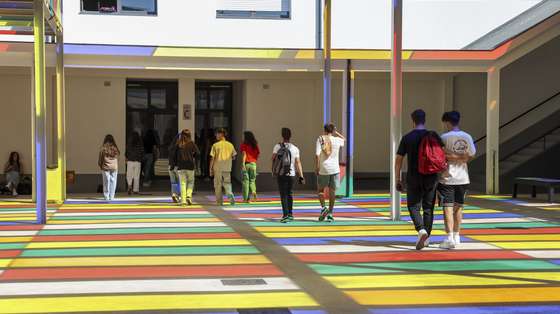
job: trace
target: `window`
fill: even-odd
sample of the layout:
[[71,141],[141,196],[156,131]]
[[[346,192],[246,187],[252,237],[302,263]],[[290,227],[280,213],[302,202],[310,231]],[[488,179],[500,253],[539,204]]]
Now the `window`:
[[156,0],[82,0],[82,12],[89,13],[115,14],[146,15],[157,15],[157,4]]
[[291,16],[291,0],[218,0],[217,18],[245,18],[250,19],[252,18],[257,19],[289,19]]

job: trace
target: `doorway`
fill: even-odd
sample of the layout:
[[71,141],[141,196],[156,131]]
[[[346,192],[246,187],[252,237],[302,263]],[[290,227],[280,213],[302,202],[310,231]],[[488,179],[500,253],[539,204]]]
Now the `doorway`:
[[200,175],[203,177],[209,177],[209,155],[212,144],[215,142],[215,130],[219,128],[224,128],[227,132],[229,141],[232,141],[231,135],[233,130],[232,125],[233,82],[199,81],[195,85],[195,104],[196,108],[195,121],[195,125],[196,143],[202,153]]

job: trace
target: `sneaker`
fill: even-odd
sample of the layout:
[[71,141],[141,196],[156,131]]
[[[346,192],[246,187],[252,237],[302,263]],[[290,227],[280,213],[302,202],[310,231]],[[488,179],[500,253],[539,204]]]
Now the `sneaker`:
[[229,199],[230,205],[233,205],[231,206],[235,205],[235,198],[233,194],[229,196]]
[[14,196],[18,196],[18,194],[16,190],[13,190],[12,195]]
[[424,245],[424,247],[429,247],[430,243],[430,238],[429,237],[425,240]]
[[283,216],[280,220],[281,223],[288,223],[290,221],[290,217],[288,216],[284,217]]
[[458,245],[461,244],[461,238],[459,234],[455,234],[454,237],[454,241],[456,247]]
[[425,245],[425,242],[428,238],[429,237],[427,231],[423,229],[421,229],[418,233],[418,239],[416,243],[416,249],[419,250],[423,249]]
[[186,198],[186,204],[190,206],[191,204],[192,206],[192,200],[189,196],[189,198]]
[[334,218],[332,214],[328,214],[326,219],[328,223],[329,222],[334,222]]
[[288,218],[289,221],[293,221],[294,219],[295,218],[291,215],[289,215]]
[[328,209],[327,207],[323,207],[323,208],[318,219],[320,221],[325,221],[323,220],[327,217],[328,213]]
[[451,249],[455,248],[455,244],[454,241],[450,241],[449,239],[445,239],[442,243],[440,243],[439,247],[442,249]]
[[172,198],[173,202],[178,203],[179,203],[179,199],[177,195],[176,194],[172,194]]
[[132,195],[132,186],[129,186],[127,191],[128,195]]
[[258,194],[254,193],[252,195],[252,201],[255,202],[257,201],[257,195]]

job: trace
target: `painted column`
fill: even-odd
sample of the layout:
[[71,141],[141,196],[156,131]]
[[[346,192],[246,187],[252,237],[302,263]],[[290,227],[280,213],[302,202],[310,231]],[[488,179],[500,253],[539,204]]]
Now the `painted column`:
[[351,60],[348,60],[347,69],[348,76],[347,77],[347,108],[347,157],[346,166],[347,176],[347,185],[346,196],[351,197],[354,193],[354,158],[353,160],[354,152],[354,139],[355,135],[354,130],[355,96],[355,73],[352,69],[352,65]]
[[45,28],[43,0],[34,0],[34,61],[33,65],[34,69],[34,128],[34,138],[35,146],[34,153],[35,175],[33,182],[35,186],[36,198],[36,211],[37,223],[42,224],[46,224],[46,201],[47,197],[46,192],[46,160],[47,156],[46,139],[46,104],[45,87],[46,83],[45,54]]
[[56,103],[57,113],[57,153],[60,189],[60,197],[59,201],[63,203],[66,198],[66,143],[65,136],[66,138],[65,127],[65,82],[64,59],[64,45],[63,34],[58,34],[57,38],[56,55],[57,53],[56,75],[57,105]]
[[494,195],[499,193],[499,143],[500,145],[499,135],[500,117],[499,119],[500,103],[500,68],[493,67],[488,70],[487,77],[487,117],[486,126],[487,130],[486,149],[486,193],[489,194]]
[[391,205],[391,219],[394,221],[400,220],[401,200],[401,193],[397,191],[396,186],[399,174],[395,173],[395,159],[402,131],[401,127],[402,121],[402,10],[402,0],[392,0],[392,44],[391,75],[391,97],[390,120],[390,183]]
[[323,23],[323,46],[323,59],[324,63],[323,72],[323,120],[324,124],[330,123],[332,121],[331,116],[331,80],[332,82],[331,73],[331,0],[324,0]]

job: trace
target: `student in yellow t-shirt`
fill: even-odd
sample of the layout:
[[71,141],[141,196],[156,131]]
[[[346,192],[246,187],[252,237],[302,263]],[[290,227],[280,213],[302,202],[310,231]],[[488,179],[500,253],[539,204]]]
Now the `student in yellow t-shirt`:
[[222,127],[216,131],[216,136],[217,142],[212,147],[210,153],[211,160],[210,161],[210,176],[214,176],[214,183],[216,202],[220,207],[223,203],[223,198],[222,189],[225,190],[225,193],[229,199],[231,205],[235,205],[235,199],[232,190],[231,178],[232,160],[236,158],[237,153],[232,143],[226,140],[226,136],[227,132]]

